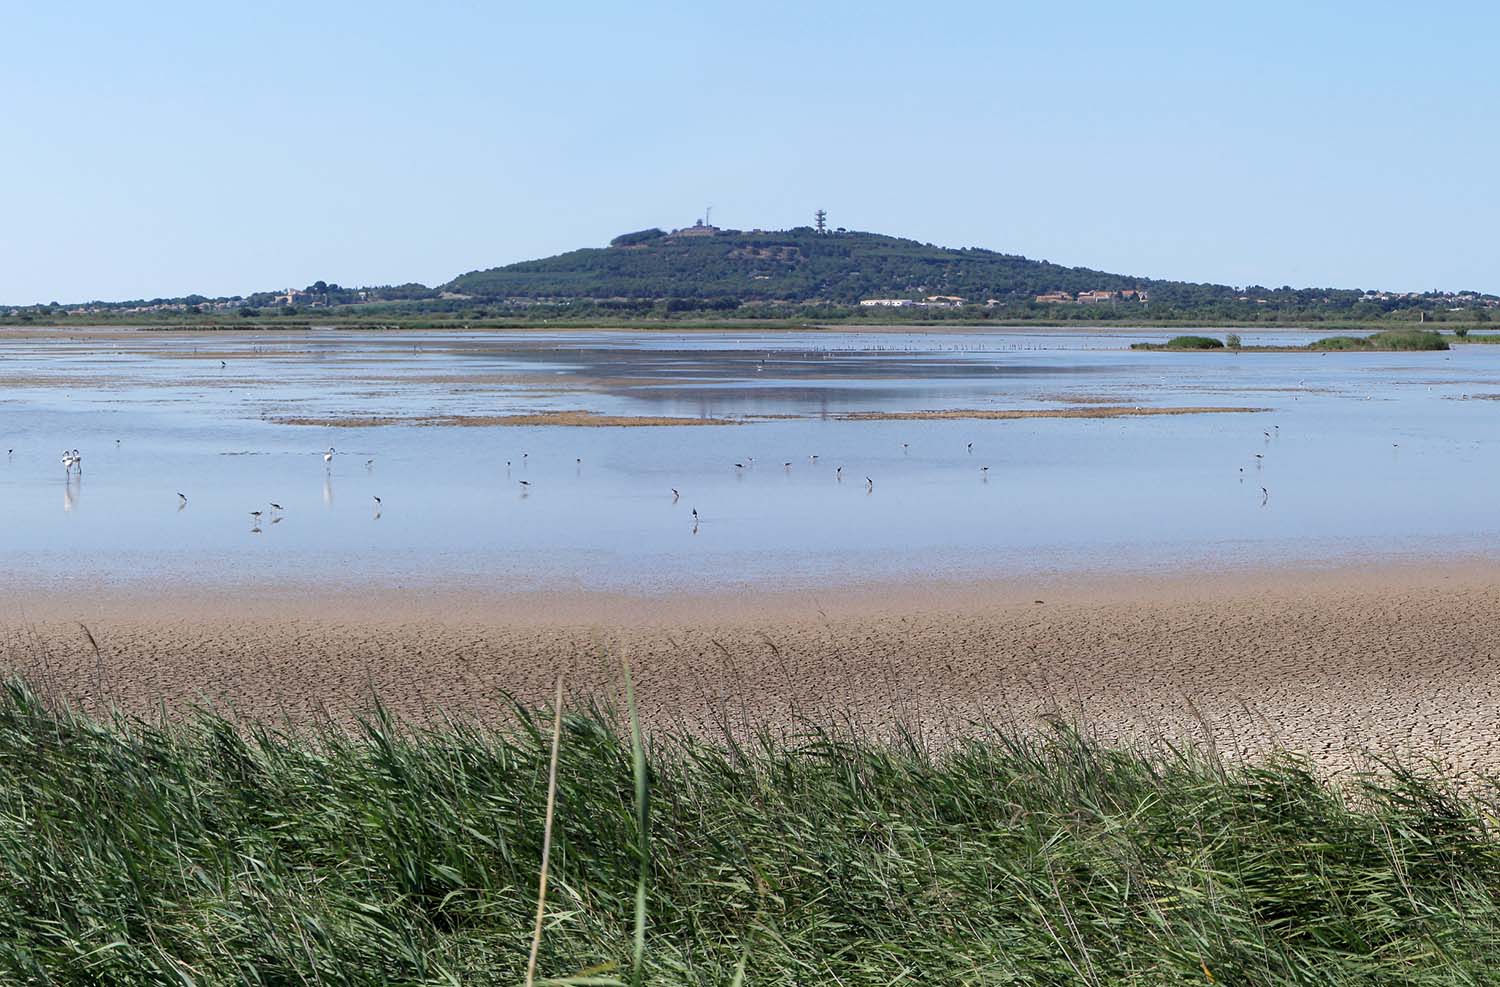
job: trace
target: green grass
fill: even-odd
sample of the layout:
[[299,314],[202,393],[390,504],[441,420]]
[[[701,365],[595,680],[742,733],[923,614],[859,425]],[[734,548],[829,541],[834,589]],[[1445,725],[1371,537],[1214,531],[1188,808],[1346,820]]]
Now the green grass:
[[1131,349],[1160,350],[1208,350],[1221,349],[1225,348],[1225,343],[1217,338],[1198,335],[1181,335],[1171,338],[1167,343],[1140,343],[1132,344]]
[[[1340,336],[1323,338],[1300,346],[1253,346],[1231,345],[1225,352],[1390,351],[1441,351],[1450,349],[1448,338],[1436,331],[1406,329],[1382,331],[1363,336]],[[1131,345],[1132,350],[1175,351],[1225,349],[1225,344],[1213,337],[1187,335],[1175,337],[1165,343],[1136,343]],[[1466,341],[1487,341],[1489,337],[1470,337]]]
[[[994,730],[939,757],[910,736],[883,742],[808,728],[797,740],[708,743],[639,734],[630,716],[566,713],[555,768],[557,796],[537,982],[629,983],[670,984],[1208,984],[1485,984],[1500,967],[1500,855],[1491,790],[1465,795],[1402,770],[1346,791],[1329,786],[1292,758],[1233,768],[1190,750],[1139,753],[1097,744],[1064,729],[1031,738]],[[518,709],[512,727],[415,729],[379,716],[358,731],[316,730],[289,735],[207,716],[167,727],[122,719],[104,722],[53,710],[14,683],[0,700],[0,982],[23,984],[522,984],[532,943],[553,741],[551,716]]]
[[1423,330],[1388,330],[1365,336],[1341,336],[1324,338],[1308,344],[1308,349],[1344,351],[1353,350],[1389,351],[1440,351],[1449,349],[1449,343],[1439,332]]

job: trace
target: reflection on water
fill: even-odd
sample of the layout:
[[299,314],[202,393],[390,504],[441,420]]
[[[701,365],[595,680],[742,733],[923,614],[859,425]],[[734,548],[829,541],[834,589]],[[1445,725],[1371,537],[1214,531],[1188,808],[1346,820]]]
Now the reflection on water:
[[[1500,346],[1466,345],[1444,354],[1132,353],[1136,334],[1054,332],[703,334],[623,333],[247,333],[215,337],[121,333],[103,340],[1,339],[0,494],[11,522],[0,536],[0,571],[93,574],[129,579],[184,572],[196,578],[451,579],[473,586],[716,586],[758,581],[820,582],[941,572],[1000,573],[1077,565],[1327,557],[1347,552],[1484,549],[1500,541],[1491,493],[1500,483],[1500,401],[1478,399],[1500,394]],[[621,415],[756,418],[746,425],[684,428],[329,427],[276,425],[279,417],[484,415],[578,409]],[[855,411],[1087,407],[1093,404],[1268,407],[1266,414],[1110,419],[847,421],[829,416]],[[89,461],[91,497],[82,499],[80,475],[64,477],[64,524],[49,493],[60,448],[80,448]],[[1246,343],[1304,341],[1306,335],[1245,333]]]

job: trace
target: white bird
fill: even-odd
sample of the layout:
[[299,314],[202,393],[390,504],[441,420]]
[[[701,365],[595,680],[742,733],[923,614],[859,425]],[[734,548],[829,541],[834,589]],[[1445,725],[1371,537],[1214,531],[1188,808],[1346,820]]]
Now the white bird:
[[378,496],[373,496],[374,503],[378,509],[382,504],[382,499]]
[[283,510],[282,506],[272,501],[269,505],[273,511],[277,511],[278,512]]
[[873,479],[867,476],[867,491],[872,493],[873,489]]
[[333,447],[329,447],[327,451],[323,455],[323,457],[325,464],[330,464],[335,454],[335,450]]
[[679,491],[675,488],[671,488],[673,503],[675,503],[679,500],[680,496]]
[[179,498],[180,503],[180,507],[185,507],[188,500],[185,495],[178,491],[177,495]]

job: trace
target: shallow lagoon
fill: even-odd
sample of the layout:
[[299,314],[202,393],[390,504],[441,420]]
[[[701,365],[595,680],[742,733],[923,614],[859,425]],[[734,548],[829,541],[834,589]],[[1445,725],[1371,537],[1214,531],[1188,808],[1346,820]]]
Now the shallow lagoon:
[[[460,584],[480,588],[698,589],[1126,567],[1155,568],[1414,554],[1486,554],[1500,546],[1500,400],[1500,345],[1462,345],[1447,353],[1143,353],[1127,346],[1170,333],[1063,330],[941,332],[692,332],[362,333],[334,331],[203,334],[115,332],[33,338],[0,336],[0,502],[6,511],[0,566],[12,579],[272,583]],[[732,426],[630,428],[385,426],[356,428],[277,424],[280,418],[486,416],[577,409],[615,415],[746,419]],[[1091,419],[845,421],[837,414],[926,410],[1080,408],[1099,403],[1129,406],[1258,406],[1266,413]],[[1243,333],[1246,344],[1302,344],[1312,333]],[[84,454],[83,476],[65,474],[60,453],[75,446]],[[286,508],[274,523],[249,517],[274,501]],[[330,444],[340,450],[327,469],[320,453]]]

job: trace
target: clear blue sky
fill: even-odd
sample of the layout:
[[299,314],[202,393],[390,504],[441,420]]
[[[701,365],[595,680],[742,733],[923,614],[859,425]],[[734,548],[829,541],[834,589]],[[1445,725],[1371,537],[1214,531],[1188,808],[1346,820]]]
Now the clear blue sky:
[[1500,78],[1493,59],[1500,14],[1492,4],[1343,2],[1183,3],[806,2],[708,3],[103,3],[7,4],[0,11],[0,301],[18,303],[245,292],[327,280],[347,285],[442,280],[469,270],[602,243],[628,229],[687,225],[712,203],[714,223],[741,228],[804,225],[823,206],[834,224],[1150,276],[1243,283],[1499,290]]

